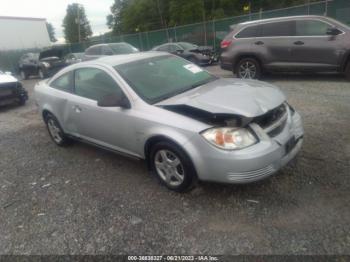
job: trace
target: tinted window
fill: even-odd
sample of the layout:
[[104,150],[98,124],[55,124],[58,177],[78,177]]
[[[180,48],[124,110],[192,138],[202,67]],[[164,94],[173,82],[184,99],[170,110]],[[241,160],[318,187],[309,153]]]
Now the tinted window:
[[177,50],[181,50],[183,49],[179,46],[175,45],[169,45],[169,52],[176,52]]
[[198,48],[198,46],[193,44],[184,42],[181,42],[177,44],[182,47],[182,48],[186,50],[190,49],[194,49]]
[[296,21],[296,35],[299,36],[319,36],[326,35],[327,29],[331,26],[323,22],[314,20],[299,20],[301,21]]
[[238,38],[245,38],[258,37],[260,35],[261,27],[262,26],[252,26],[248,27],[239,32],[235,37]]
[[116,43],[112,44],[109,44],[109,46],[113,51],[114,54],[127,54],[134,53],[138,52],[138,49],[127,43]]
[[113,53],[112,49],[108,46],[103,46],[102,50],[103,48],[103,55],[113,55]]
[[88,55],[100,55],[100,50],[101,50],[100,46],[95,46],[97,47],[92,47],[87,50],[86,53]]
[[295,22],[291,21],[287,21],[285,22],[267,23],[262,25],[262,31],[261,36],[265,37],[286,36],[294,36],[295,34],[294,30],[295,26]]
[[107,96],[112,95],[121,95],[123,94],[120,88],[117,84],[112,78],[112,77],[105,72],[99,69],[93,68],[82,68],[84,69],[79,69],[75,71],[75,93],[80,96],[94,100],[98,101]]
[[168,52],[169,50],[169,46],[167,45],[162,45],[164,46],[160,46],[157,50],[157,51],[161,51]]
[[209,82],[214,81],[216,77],[203,70],[199,67],[190,63],[184,59],[174,56],[160,56],[116,66],[115,68],[136,92],[146,101],[152,104],[194,88]]
[[73,82],[73,74],[74,73],[71,72],[67,73],[58,78],[51,83],[51,87],[53,87],[53,88],[68,92],[72,92]]

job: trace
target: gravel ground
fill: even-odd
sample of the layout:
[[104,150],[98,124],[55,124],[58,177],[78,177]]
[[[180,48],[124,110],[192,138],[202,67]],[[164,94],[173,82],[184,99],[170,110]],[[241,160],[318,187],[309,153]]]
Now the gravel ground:
[[[52,144],[32,98],[25,107],[8,107],[0,109],[0,254],[157,254],[161,253],[176,254],[350,254],[350,83],[338,76],[302,75],[279,75],[266,77],[265,81],[276,84],[285,92],[290,102],[302,115],[305,126],[305,144],[299,156],[275,176],[255,184],[237,186],[204,183],[191,192],[184,194],[173,193],[158,184],[156,179],[148,174],[144,162],[133,160],[79,143],[67,148],[60,148]],[[231,73],[222,71],[217,67],[209,67],[215,74],[231,78]],[[36,80],[23,81],[31,96]]]

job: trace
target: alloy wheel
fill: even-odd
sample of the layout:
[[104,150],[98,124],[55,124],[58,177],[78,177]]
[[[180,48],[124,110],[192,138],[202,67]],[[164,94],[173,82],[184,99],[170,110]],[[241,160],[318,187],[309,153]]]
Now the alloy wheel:
[[172,152],[168,150],[160,150],[155,154],[154,161],[155,166],[157,172],[160,177],[167,185],[175,187],[180,185],[184,182],[185,176],[185,174],[183,166],[179,157],[175,154]]
[[63,140],[62,133],[60,129],[57,125],[55,121],[54,120],[50,118],[47,123],[49,132],[53,139],[57,144],[60,144]]
[[247,79],[254,79],[256,76],[257,70],[256,66],[253,62],[249,61],[246,61],[241,64],[240,64],[238,73],[240,78]]

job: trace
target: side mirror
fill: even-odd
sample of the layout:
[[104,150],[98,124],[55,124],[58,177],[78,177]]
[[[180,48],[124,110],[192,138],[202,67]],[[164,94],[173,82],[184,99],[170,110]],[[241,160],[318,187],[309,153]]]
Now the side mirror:
[[177,50],[176,51],[177,54],[181,54],[185,51],[181,49]]
[[335,36],[341,34],[341,31],[339,29],[335,28],[328,28],[326,32],[327,35]]
[[98,100],[97,105],[101,107],[120,107],[126,109],[130,109],[131,107],[130,101],[123,95],[122,97],[115,95],[110,95],[103,97],[99,102]]

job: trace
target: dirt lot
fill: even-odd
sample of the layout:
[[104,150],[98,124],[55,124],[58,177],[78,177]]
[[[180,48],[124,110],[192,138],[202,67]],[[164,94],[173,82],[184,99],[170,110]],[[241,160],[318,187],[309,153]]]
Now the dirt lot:
[[[279,86],[286,94],[290,102],[301,114],[304,120],[306,134],[304,147],[298,158],[276,175],[262,182],[241,186],[210,184],[202,184],[192,192],[185,194],[172,193],[158,184],[157,180],[148,174],[144,163],[113,154],[79,143],[67,148],[59,148],[51,142],[44,125],[37,113],[34,102],[31,98],[25,107],[7,107],[0,110],[0,254],[9,254],[156,254],[162,253],[173,254],[350,254],[350,83],[338,76],[294,76],[278,75],[264,79]],[[23,82],[31,95],[36,79]],[[219,75],[231,77],[230,72],[224,72],[213,66],[212,71]]]

